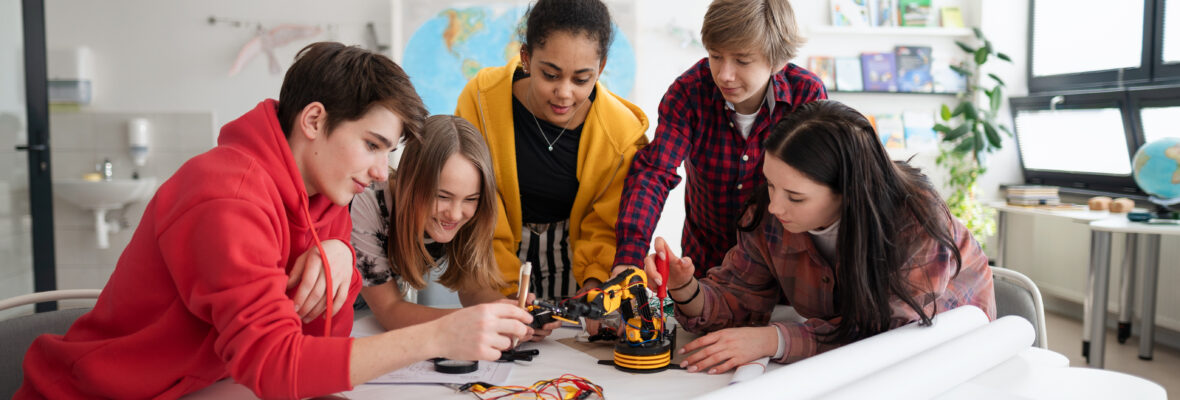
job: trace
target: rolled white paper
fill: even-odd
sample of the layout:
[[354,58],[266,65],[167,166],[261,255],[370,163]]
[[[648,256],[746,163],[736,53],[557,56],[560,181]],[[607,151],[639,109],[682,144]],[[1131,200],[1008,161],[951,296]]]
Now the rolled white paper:
[[769,357],[763,357],[742,365],[736,368],[729,384],[731,385],[752,379],[762,375],[766,369],[769,361]]
[[782,399],[810,399],[838,388],[932,347],[987,324],[987,316],[979,308],[972,306],[963,306],[935,315],[932,326],[927,327],[919,326],[917,322],[796,362],[750,380],[740,385],[734,385],[703,395],[700,399],[762,398],[769,392]]
[[1008,316],[996,320],[986,326],[960,336],[835,390],[819,397],[826,399],[900,399],[931,398],[964,383],[1030,347],[1035,338],[1035,331],[1027,320],[1018,316]]

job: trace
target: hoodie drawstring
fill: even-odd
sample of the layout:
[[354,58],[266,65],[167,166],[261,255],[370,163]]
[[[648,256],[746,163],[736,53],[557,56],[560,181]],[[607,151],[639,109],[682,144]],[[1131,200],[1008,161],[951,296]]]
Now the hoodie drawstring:
[[312,221],[306,202],[301,202],[303,214],[308,222],[310,231],[322,262],[325,276],[326,290],[325,330],[324,335],[326,337],[330,336],[331,332],[332,313],[333,303],[333,288],[330,265],[320,239]]

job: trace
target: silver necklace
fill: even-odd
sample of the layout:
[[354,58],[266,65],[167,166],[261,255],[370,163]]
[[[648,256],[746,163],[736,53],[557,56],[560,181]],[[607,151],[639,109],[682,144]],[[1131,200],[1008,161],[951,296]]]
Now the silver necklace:
[[[548,151],[552,153],[554,144],[557,142],[567,129],[569,123],[573,118],[566,122],[562,129],[554,140],[550,142],[547,137],[535,115],[530,109],[529,112],[548,146]],[[531,104],[532,83],[530,80],[529,94],[528,92],[527,101]],[[583,102],[574,108],[573,114],[576,115],[581,105],[586,103],[589,99]]]

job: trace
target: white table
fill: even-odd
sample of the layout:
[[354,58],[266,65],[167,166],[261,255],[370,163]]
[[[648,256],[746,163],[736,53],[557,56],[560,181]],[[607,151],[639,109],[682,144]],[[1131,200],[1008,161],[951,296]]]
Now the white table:
[[[549,338],[540,342],[522,344],[523,349],[536,348],[541,353],[530,362],[517,362],[510,375],[507,385],[528,386],[539,380],[553,379],[567,373],[583,377],[603,387],[607,399],[682,399],[724,387],[731,381],[732,373],[710,375],[670,369],[659,373],[641,374],[622,372],[609,365],[599,365],[595,357],[555,341],[575,336],[581,330],[574,328],[560,328]],[[377,384],[358,385],[351,391],[339,393],[350,399],[459,399],[469,400],[474,397],[469,393],[460,393],[450,387],[434,384],[395,385]],[[186,397],[190,399],[254,399],[253,393],[243,386],[226,379]],[[369,315],[354,322],[354,330],[374,329],[377,320]],[[781,365],[771,363],[767,370],[778,369]]]
[[[1111,233],[1127,233],[1128,244],[1133,246],[1138,235],[1146,235],[1144,279],[1144,285],[1140,307],[1142,326],[1140,334],[1139,358],[1146,360],[1152,360],[1155,312],[1158,284],[1158,272],[1160,264],[1159,249],[1161,235],[1180,235],[1180,225],[1154,224],[1130,221],[1124,217],[1113,217],[1088,223],[1091,230],[1091,264],[1089,282],[1091,282],[1087,299],[1091,299],[1092,306],[1088,310],[1088,314],[1091,342],[1088,360],[1090,366],[1102,368],[1104,363],[1106,310],[1110,262],[1109,258]],[[1169,265],[1175,266],[1177,263],[1173,260]],[[1127,251],[1133,253],[1134,246]]]
[[[944,399],[1023,398],[1061,398],[1107,400],[1111,398],[1166,399],[1166,393],[1162,387],[1145,379],[1111,371],[1068,367],[1068,359],[1061,354],[1038,348],[1030,347],[1007,361],[938,397]],[[512,369],[508,384],[527,386],[538,380],[555,378],[564,373],[576,374],[602,386],[607,399],[686,399],[727,387],[733,373],[713,375],[672,370],[651,374],[637,374],[622,372],[610,366],[599,365],[596,358],[550,339],[542,342],[525,344],[542,352],[531,362],[520,362]],[[351,399],[472,399],[471,393],[460,393],[443,385],[377,385],[365,384],[338,395]],[[189,395],[186,399],[254,399],[253,393],[243,386],[226,379]],[[377,323],[372,317],[365,317],[354,322],[354,329],[369,329]],[[578,329],[563,328],[554,332],[552,339],[573,337]],[[766,373],[771,373],[783,366],[771,362]],[[778,397],[775,392],[765,392],[764,398]],[[818,374],[839,374],[839,371],[817,371]],[[788,385],[775,390],[790,390]],[[1118,396],[1106,396],[1115,392]]]
[[[1125,218],[1126,214],[1106,211],[1093,211],[1086,209],[1062,209],[1010,205],[1003,201],[989,202],[987,206],[998,211],[996,258],[994,264],[1001,267],[1009,268],[1005,255],[1009,214],[1053,217],[1088,226],[1091,222],[1113,218]],[[1134,291],[1136,252],[1130,249],[1136,249],[1136,235],[1126,235],[1126,249],[1123,261],[1119,308],[1120,344],[1129,336]],[[1083,300],[1082,355],[1090,361],[1090,339],[1092,334],[1091,319],[1093,295],[1095,291],[1094,278],[1094,256],[1093,252],[1084,290],[1085,295]],[[1095,239],[1092,231],[1091,250],[1095,249]],[[1107,246],[1104,258],[1109,256],[1109,246]],[[1103,287],[1107,285],[1104,280]]]

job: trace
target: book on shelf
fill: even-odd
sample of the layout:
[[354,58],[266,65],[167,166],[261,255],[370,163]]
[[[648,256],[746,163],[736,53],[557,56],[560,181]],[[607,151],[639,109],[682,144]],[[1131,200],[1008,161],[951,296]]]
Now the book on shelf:
[[861,54],[861,64],[863,84],[863,89],[867,91],[890,92],[897,92],[898,88],[896,78],[896,67],[894,54],[890,52],[866,52]]
[[1059,188],[1055,186],[1037,185],[1014,185],[1005,188],[1005,192],[1008,197],[1017,196],[1051,196],[1055,197],[1059,195]]
[[867,2],[871,0],[830,0],[831,17],[833,26],[839,26],[862,27],[871,26],[868,6]]
[[890,27],[898,25],[898,0],[869,0],[868,6],[870,15],[870,21],[872,26],[881,27]]
[[835,70],[835,63],[833,57],[827,56],[813,56],[809,58],[808,69],[818,77],[828,91],[832,91],[836,90]]
[[863,90],[863,79],[861,67],[861,60],[855,56],[835,57],[835,80],[836,84],[835,89],[841,91],[854,92]]
[[1011,205],[1028,206],[1053,206],[1060,205],[1061,203],[1059,198],[1025,199],[1013,198],[1008,198],[1007,203]]
[[896,46],[894,51],[896,62],[898,92],[915,92],[928,93],[933,92],[933,81],[931,73],[932,62],[931,57],[932,48],[928,46]]
[[932,91],[936,93],[959,93],[965,91],[967,83],[966,77],[951,69],[951,65],[958,65],[958,59],[943,57],[932,57],[931,67],[930,72],[932,80]]
[[965,27],[964,22],[960,8],[955,6],[947,6],[940,9],[941,25],[942,27],[951,28],[961,28]]
[[903,111],[902,116],[906,144],[909,149],[919,151],[937,148],[938,144],[938,138],[937,134],[934,130],[934,113],[923,111]]
[[899,6],[900,25],[907,27],[921,27],[932,26],[931,19],[931,0],[898,0]]
[[886,149],[906,149],[906,144],[904,127],[901,114],[886,113],[884,114],[876,114],[873,116],[876,123],[876,131]]

